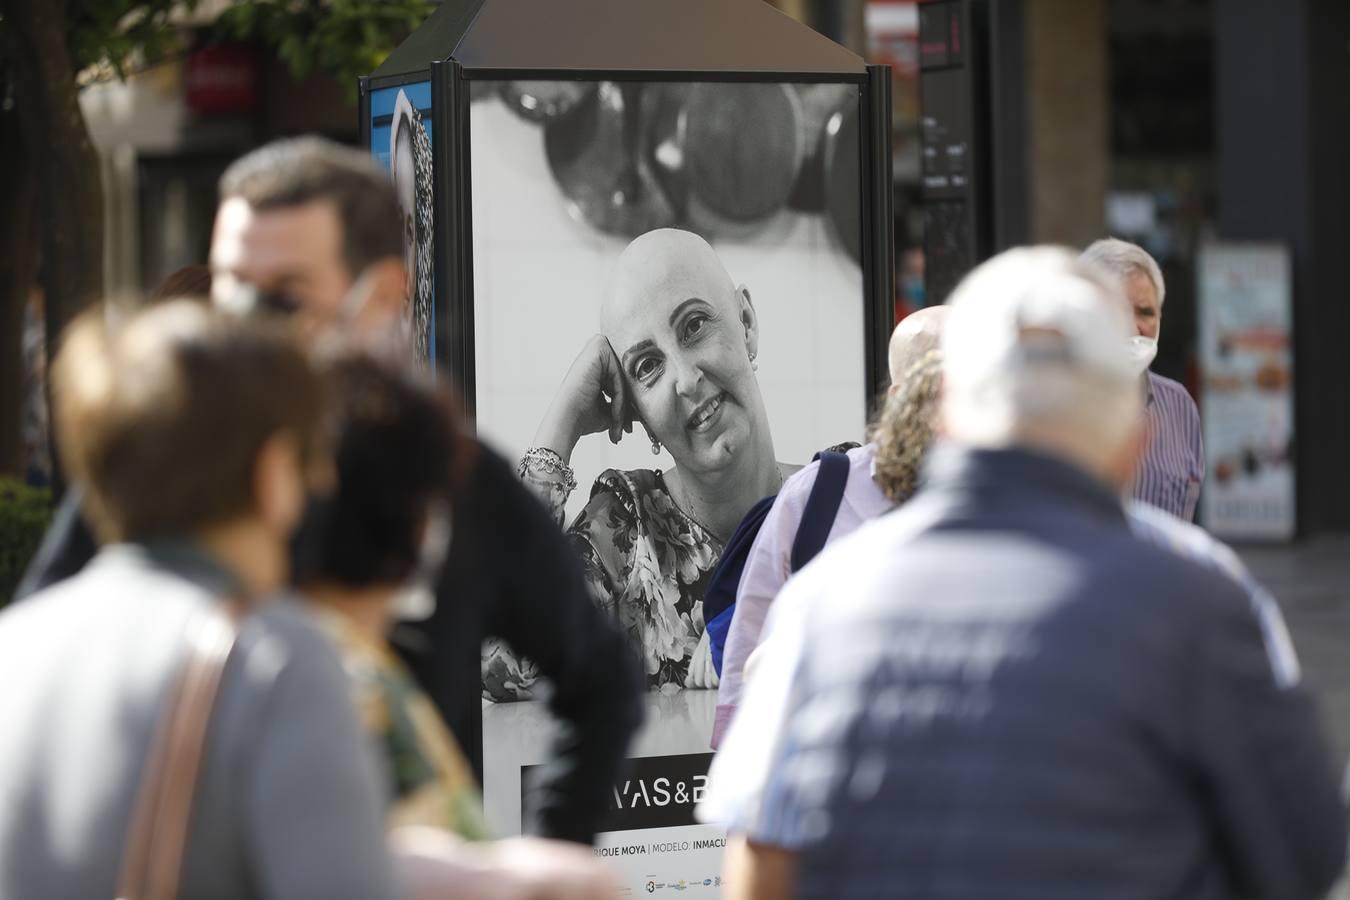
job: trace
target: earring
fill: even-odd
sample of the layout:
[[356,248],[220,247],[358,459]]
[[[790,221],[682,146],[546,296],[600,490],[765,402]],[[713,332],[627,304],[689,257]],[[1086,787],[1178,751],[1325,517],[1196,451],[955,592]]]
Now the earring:
[[651,451],[653,455],[659,455],[662,449],[660,443],[653,438],[651,445]]
[[752,371],[757,371],[758,367],[757,362],[757,355],[754,351],[749,354],[749,359],[752,367]]

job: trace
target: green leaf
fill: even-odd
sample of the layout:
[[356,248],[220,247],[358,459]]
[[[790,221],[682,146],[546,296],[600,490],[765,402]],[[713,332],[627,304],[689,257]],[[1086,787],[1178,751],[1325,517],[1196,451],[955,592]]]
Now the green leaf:
[[[430,14],[435,6],[427,0],[239,0],[229,5],[207,28],[209,40],[253,41],[282,60],[297,78],[319,71],[347,83],[370,71]],[[185,48],[189,36],[169,21],[176,11],[190,11],[200,7],[200,0],[68,0],[67,46],[78,71],[94,65],[107,65],[122,76],[132,67],[153,63]]]
[[33,488],[13,479],[0,478],[0,608],[8,602],[38,546],[52,516],[52,503],[50,495],[46,490]]

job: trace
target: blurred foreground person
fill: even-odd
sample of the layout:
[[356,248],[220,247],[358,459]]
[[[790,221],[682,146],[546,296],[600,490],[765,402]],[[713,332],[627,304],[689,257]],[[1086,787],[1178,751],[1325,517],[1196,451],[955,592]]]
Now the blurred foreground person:
[[[1314,898],[1329,889],[1345,863],[1346,825],[1335,773],[1310,699],[1288,672],[1281,632],[1230,577],[1134,536],[1117,494],[1129,481],[1144,439],[1136,370],[1126,349],[1129,332],[1116,284],[1062,250],[1043,248],[1008,252],[977,269],[954,294],[945,330],[942,426],[948,442],[935,450],[924,488],[911,503],[831,548],[787,586],[776,603],[769,639],[750,673],[742,710],[712,768],[702,818],[726,824],[739,837],[727,851],[728,897],[1073,897]],[[762,789],[745,789],[741,774],[769,771]]]
[[[718,748],[740,700],[744,665],[757,646],[769,608],[791,574],[809,560],[802,560],[801,541],[819,533],[817,547],[839,539],[913,495],[918,463],[931,437],[931,422],[923,429],[924,439],[916,441],[912,432],[905,453],[895,444],[908,429],[907,420],[916,413],[926,420],[934,413],[930,403],[921,412],[903,403],[892,403],[911,377],[923,378],[914,367],[938,346],[946,308],[939,306],[920,310],[903,319],[892,332],[888,356],[891,384],[888,395],[889,420],[877,427],[893,444],[890,464],[896,471],[886,490],[877,476],[877,434],[868,443],[849,451],[842,466],[825,456],[792,475],[783,484],[748,553],[737,592],[736,603],[727,637],[711,744]],[[822,470],[834,478],[833,484],[822,476]],[[908,480],[899,470],[909,467]]]
[[[55,512],[55,517],[15,591],[14,600],[25,597],[79,571],[98,550],[93,535],[81,519],[82,486],[68,483],[67,478],[65,496]],[[205,264],[190,264],[169,274],[147,297],[149,303],[188,299],[208,302],[210,298],[210,270]],[[43,388],[37,402],[41,409],[43,441],[48,433],[46,392]],[[45,385],[46,366],[44,357],[35,376]]]
[[[529,830],[548,836],[589,843],[605,814],[610,788],[641,719],[640,672],[618,629],[592,603],[575,552],[508,462],[482,445],[475,446],[475,462],[453,506],[449,558],[435,575],[436,604],[428,617],[400,628],[400,650],[471,759],[481,756],[480,649],[485,637],[497,637],[534,662],[553,687],[548,706],[561,725],[547,772],[529,796]],[[276,141],[239,159],[224,173],[210,256],[215,304],[242,314],[271,313],[291,316],[301,332],[318,342],[337,340],[373,348],[411,368],[416,364],[403,310],[407,299],[402,220],[390,178],[365,154],[317,138]],[[62,508],[19,594],[48,585],[78,570],[88,557],[79,551],[82,526],[73,511]]]
[[298,608],[266,600],[287,577],[287,540],[306,506],[307,470],[323,459],[321,382],[299,349],[276,331],[224,321],[199,304],[173,303],[138,316],[116,335],[88,316],[70,330],[53,368],[56,422],[63,458],[85,489],[86,512],[107,545],[79,575],[0,614],[0,675],[9,687],[0,697],[0,897],[109,897],[118,887],[139,784],[160,769],[146,762],[193,641],[227,609],[246,610],[214,704],[179,884],[182,897],[397,897],[394,868],[385,846],[380,786],[333,651]]
[[0,700],[0,897],[371,898],[562,900],[616,896],[607,877],[584,849],[526,838],[473,848],[427,827],[385,834],[385,798],[378,761],[361,729],[338,658],[301,606],[276,599],[289,574],[292,532],[311,515],[309,482],[332,467],[324,420],[324,384],[296,343],[279,328],[224,317],[199,304],[176,302],[149,310],[113,332],[94,316],[81,319],[67,335],[53,370],[58,436],[67,463],[85,488],[86,512],[106,546],[81,573],[0,615],[0,673],[11,687]]
[[296,579],[324,629],[339,647],[359,711],[386,758],[393,802],[389,818],[390,825],[415,824],[444,827],[471,841],[488,838],[478,788],[459,748],[435,710],[386,641],[400,602],[443,563],[449,540],[449,517],[455,484],[472,464],[473,444],[459,431],[459,415],[449,392],[408,376],[368,355],[348,353],[328,367],[333,395],[337,485],[313,536],[314,558],[300,561]]
[[1146,397],[1144,414],[1148,424],[1148,438],[1129,487],[1132,497],[1189,522],[1193,520],[1206,470],[1200,419],[1197,406],[1187,390],[1178,382],[1152,372],[1149,367],[1157,353],[1165,295],[1165,282],[1156,260],[1140,246],[1119,239],[1109,238],[1096,241],[1083,252],[1082,259],[1118,279],[1133,321],[1133,349],[1141,369],[1142,388]]

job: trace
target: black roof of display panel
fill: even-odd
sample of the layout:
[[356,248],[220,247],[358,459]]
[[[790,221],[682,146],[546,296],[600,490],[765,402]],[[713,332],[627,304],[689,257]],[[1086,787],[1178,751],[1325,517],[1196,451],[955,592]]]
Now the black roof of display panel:
[[754,75],[787,74],[860,77],[865,74],[865,60],[775,9],[763,0],[447,0],[372,73],[375,78],[425,71],[434,60],[456,59],[471,73],[541,71],[690,72]]

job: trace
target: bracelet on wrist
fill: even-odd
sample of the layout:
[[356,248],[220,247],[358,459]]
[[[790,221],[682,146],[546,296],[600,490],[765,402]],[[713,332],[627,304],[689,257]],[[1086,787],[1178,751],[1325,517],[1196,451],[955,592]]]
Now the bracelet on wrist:
[[559,487],[563,488],[567,493],[571,493],[577,486],[573,469],[568,465],[556,451],[545,447],[534,447],[526,450],[519,463],[518,474],[523,480],[533,471],[540,471],[557,479]]

